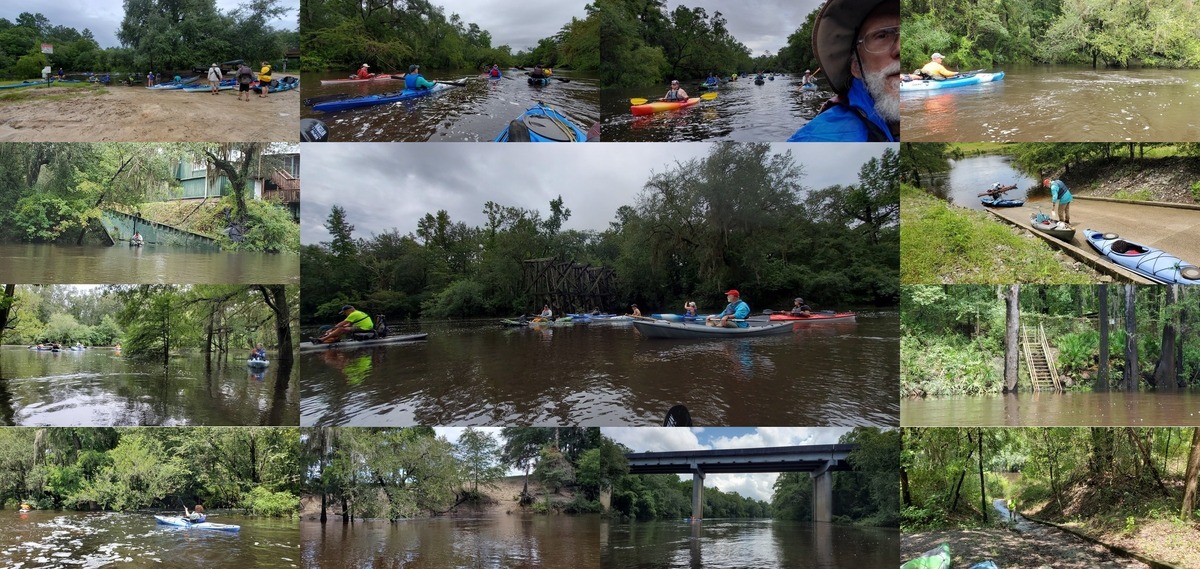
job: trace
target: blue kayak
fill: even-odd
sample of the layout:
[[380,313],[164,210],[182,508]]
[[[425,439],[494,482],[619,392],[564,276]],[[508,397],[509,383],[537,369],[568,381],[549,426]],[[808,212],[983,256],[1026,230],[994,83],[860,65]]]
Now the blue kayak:
[[312,107],[315,111],[329,112],[390,103],[419,98],[456,87],[464,86],[465,82],[450,83],[444,82],[438,82],[432,88],[420,90],[411,90],[407,89],[396,92],[319,103]]
[[548,77],[539,78],[529,77],[527,81],[529,85],[542,86],[548,85],[551,79]]
[[980,200],[982,204],[987,207],[1017,207],[1022,206],[1025,202],[1024,200],[1014,199],[1000,199],[989,197],[985,197]]
[[814,83],[806,83],[802,85],[802,89],[805,90],[816,90],[817,88],[816,84]]
[[576,126],[566,117],[549,106],[539,103],[511,122],[493,141],[498,142],[586,142],[588,138],[587,133]]
[[1004,77],[1004,71],[994,73],[978,73],[941,80],[929,80],[923,79],[907,81],[902,81],[899,88],[901,92],[908,91],[918,91],[959,87],[997,81],[1001,81]]
[[1165,284],[1200,284],[1200,268],[1164,251],[1145,245],[1138,244],[1121,238],[1116,234],[1084,229],[1084,235],[1088,244],[1109,260],[1154,282]]
[[0,85],[0,89],[9,89],[26,87],[36,85],[44,85],[48,83],[45,81],[24,81],[19,83],[4,85]]
[[650,318],[671,322],[682,322],[689,321],[704,320],[706,316],[689,316],[677,314],[656,313],[650,315]]

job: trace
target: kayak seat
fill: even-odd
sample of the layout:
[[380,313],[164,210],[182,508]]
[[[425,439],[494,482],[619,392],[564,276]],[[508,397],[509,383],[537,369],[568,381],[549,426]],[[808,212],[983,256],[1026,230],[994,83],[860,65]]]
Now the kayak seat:
[[509,123],[508,131],[507,142],[530,142],[530,137],[529,130],[521,120],[514,120]]
[[1145,254],[1147,251],[1140,247],[1123,240],[1114,241],[1111,248],[1113,252],[1120,254],[1133,256]]
[[544,115],[526,115],[524,118],[524,125],[531,131],[542,137],[558,142],[569,142],[574,141],[574,134],[573,130],[551,117]]

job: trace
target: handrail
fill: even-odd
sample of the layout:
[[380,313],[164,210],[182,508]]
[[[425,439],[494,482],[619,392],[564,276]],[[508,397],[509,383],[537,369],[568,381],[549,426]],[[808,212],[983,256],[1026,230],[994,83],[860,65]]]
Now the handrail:
[[1055,363],[1052,359],[1045,333],[1043,324],[1039,322],[1039,341],[1042,347],[1043,351],[1051,376],[1055,390],[1059,392],[1064,391],[1058,375]]
[[1028,335],[1026,326],[1021,325],[1021,330],[1022,340],[1021,345],[1022,351],[1025,357],[1028,372],[1032,385],[1033,391],[1040,391],[1037,380],[1036,373],[1036,369],[1034,365],[1032,355],[1030,351]]

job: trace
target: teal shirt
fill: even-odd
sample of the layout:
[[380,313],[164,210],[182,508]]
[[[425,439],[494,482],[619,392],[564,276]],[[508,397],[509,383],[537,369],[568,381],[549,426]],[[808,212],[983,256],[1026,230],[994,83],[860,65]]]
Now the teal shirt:
[[1072,196],[1069,190],[1065,184],[1059,180],[1054,180],[1050,187],[1052,202],[1065,204],[1072,202]]

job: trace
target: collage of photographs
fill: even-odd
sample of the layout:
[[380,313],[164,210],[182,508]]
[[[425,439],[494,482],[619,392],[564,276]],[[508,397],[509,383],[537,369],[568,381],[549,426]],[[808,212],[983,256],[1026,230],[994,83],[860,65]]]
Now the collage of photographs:
[[269,0],[5,0],[0,14],[0,568],[435,569],[1200,569],[1200,135],[1200,4],[1167,0]]

